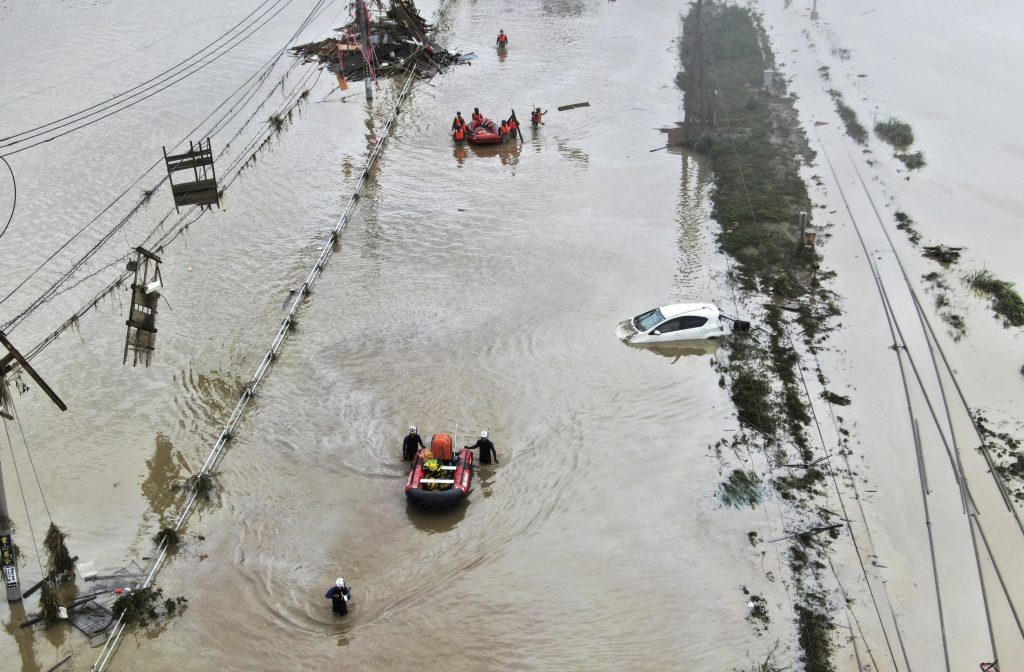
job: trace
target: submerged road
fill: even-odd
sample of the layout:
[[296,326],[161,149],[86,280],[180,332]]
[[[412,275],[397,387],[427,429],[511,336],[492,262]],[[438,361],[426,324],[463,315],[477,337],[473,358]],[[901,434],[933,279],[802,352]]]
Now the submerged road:
[[[695,158],[663,151],[662,128],[682,119],[681,93],[675,84],[681,6],[655,1],[545,0],[511,8],[491,0],[453,0],[438,28],[441,41],[478,59],[416,88],[346,232],[219,468],[219,493],[189,524],[184,548],[170,557],[158,583],[167,595],[188,597],[186,613],[123,643],[111,670],[300,669],[343,665],[355,669],[593,669],[712,670],[749,668],[776,648],[776,665],[797,664],[787,563],[773,547],[751,548],[749,532],[771,540],[792,530],[776,501],[754,511],[723,508],[716,496],[726,459],[712,445],[738,428],[710,360],[722,356],[712,347],[658,351],[629,349],[612,336],[617,321],[669,300],[711,300],[735,310],[709,220],[708,174]],[[355,84],[344,101],[324,76],[304,109],[232,187],[221,210],[207,215],[163,255],[166,298],[154,361],[148,369],[122,368],[123,294],[106,299],[33,363],[71,407],[58,418],[35,390],[17,400],[53,518],[70,533],[71,552],[110,570],[152,553],[151,536],[176,513],[173,486],[198,469],[323,244],[388,116],[401,82],[383,82],[369,107]],[[850,429],[854,483],[845,493],[864,567],[844,538],[831,571],[853,598],[847,616],[861,638],[839,643],[838,670],[853,670],[871,659],[882,669],[971,669],[997,649],[1003,661],[1022,660],[1008,604],[1020,596],[1010,564],[1020,540],[994,491],[935,349],[867,197],[887,208],[836,126],[816,140],[837,166],[831,179],[819,157],[826,213],[851,203],[823,252],[844,300],[843,326],[820,356],[824,374],[854,402],[839,411]],[[152,162],[289,38],[314,4],[294,2],[253,39],[166,97],[16,158],[20,211],[1,243],[0,287],[13,287]],[[12,35],[0,45],[0,136],[52,119],[145,77],[207,43],[253,7],[238,0],[211,9],[195,1],[143,11],[127,0],[36,9],[0,4],[0,22]],[[406,508],[399,438],[412,422],[424,433],[458,430],[460,443],[488,428],[502,464],[480,470],[468,505],[438,516]],[[38,672],[73,654],[67,669],[88,670],[96,654],[75,632],[21,630],[24,606],[1,607],[0,654]],[[452,146],[447,129],[456,110],[526,119],[532,106],[550,110],[541,129],[524,128],[524,144],[482,149]],[[11,338],[31,344],[68,318],[95,285],[87,282],[32,315]],[[793,66],[805,126],[834,113],[819,81],[818,62],[804,54]],[[922,431],[919,457],[874,268],[923,381],[910,377],[909,408]],[[780,55],[805,46],[804,25],[788,4],[766,9]],[[161,192],[91,272],[96,272],[153,227],[170,198]],[[6,320],[42,290],[74,256],[71,249],[0,310]],[[32,57],[32,44],[51,33],[79,44],[74,64]],[[339,574],[354,588],[354,610],[338,621],[321,595]],[[23,507],[43,521],[42,504],[31,489],[12,503],[20,545],[31,555]],[[301,38],[317,39],[345,21],[345,8],[332,2]],[[761,628],[748,620],[745,590],[764,596],[772,623]],[[974,506],[966,511],[955,478],[954,436]],[[852,225],[862,226],[873,262],[868,266]],[[954,365],[972,400],[978,378]],[[499,28],[511,36],[507,54],[492,48]],[[591,106],[557,113],[556,106],[585,101]],[[838,420],[821,443],[838,442]],[[89,229],[79,252],[101,235]],[[935,535],[929,546],[924,503]]]

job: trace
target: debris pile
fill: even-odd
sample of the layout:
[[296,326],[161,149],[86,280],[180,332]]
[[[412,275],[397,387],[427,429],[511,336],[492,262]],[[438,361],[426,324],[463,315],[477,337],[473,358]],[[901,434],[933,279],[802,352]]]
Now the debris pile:
[[379,0],[373,10],[369,4],[356,3],[356,14],[348,24],[336,30],[339,36],[292,47],[293,53],[307,62],[322,62],[330,71],[339,74],[339,80],[359,81],[367,77],[374,79],[390,77],[403,72],[428,78],[454,64],[468,62],[472,56],[450,52],[427,36],[431,28],[418,12],[411,0],[390,0],[386,10]]

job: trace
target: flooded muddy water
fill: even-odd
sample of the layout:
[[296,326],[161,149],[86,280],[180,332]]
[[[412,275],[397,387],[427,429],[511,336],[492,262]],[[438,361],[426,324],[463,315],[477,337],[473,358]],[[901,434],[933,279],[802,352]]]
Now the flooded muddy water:
[[[681,4],[655,1],[553,0],[512,5],[491,0],[452,0],[438,26],[440,41],[477,59],[416,86],[332,258],[219,467],[215,497],[190,520],[184,542],[156,579],[166,595],[188,598],[185,614],[125,637],[111,670],[389,668],[732,670],[751,668],[773,652],[777,666],[798,665],[790,571],[776,541],[795,529],[777,501],[752,509],[725,508],[717,494],[728,463],[771,476],[757,455],[722,456],[715,444],[740,429],[714,363],[726,354],[711,344],[631,349],[614,336],[620,320],[669,301],[713,301],[729,316],[756,310],[760,297],[738,296],[725,280],[727,264],[715,250],[707,168],[688,153],[659,149],[684,108],[676,80]],[[885,212],[904,207],[937,242],[969,245],[969,264],[1022,284],[1012,242],[1019,206],[1008,183],[1023,155],[1007,136],[1021,121],[989,116],[1020,98],[985,50],[1018,47],[996,5],[957,24],[977,49],[960,61],[932,36],[954,7],[822,7],[815,23],[800,2],[757,2],[814,149],[845,160],[833,175],[818,157],[815,219],[845,315],[817,359],[831,388],[853,399],[819,436],[832,447],[848,429],[854,477],[842,486],[868,571],[844,537],[831,571],[854,599],[847,611],[883,669],[940,669],[943,663],[911,428],[902,410],[952,383],[938,373],[905,401],[872,269],[896,286],[898,252],[913,279],[933,269],[902,239],[886,249],[876,221],[867,264],[849,219],[870,223],[869,193]],[[0,451],[26,586],[40,575],[31,533],[41,536],[49,513],[70,535],[70,551],[105,572],[148,562],[153,536],[177,511],[176,486],[201,466],[341,212],[396,99],[399,82],[381,82],[369,106],[356,82],[346,92],[286,56],[274,65],[250,101],[211,137],[217,152],[251,114],[259,125],[294,87],[310,87],[309,100],[224,195],[223,209],[206,214],[162,252],[165,291],[152,367],[122,367],[127,291],[107,295],[32,362],[70,407],[61,415],[37,388],[15,398],[26,436]],[[267,25],[200,72],[130,110],[9,158],[18,180],[17,216],[0,241],[1,294],[27,282],[0,305],[0,323],[15,319],[88,249],[114,233],[59,292],[7,332],[26,351],[88,304],[171,207],[165,186],[133,220],[116,225],[160,171],[133,182],[291,39],[317,40],[348,20],[346,3],[305,0],[140,6],[126,1],[0,2],[0,138],[47,122],[150,78],[211,42],[254,9],[267,12]],[[924,428],[925,462],[934,481],[940,562],[957,670],[986,659],[988,639],[966,520],[941,446],[944,429]],[[1020,330],[1003,330],[978,300],[952,292],[972,324],[965,339],[938,334],[967,397],[1006,430],[1020,422]],[[461,445],[488,429],[501,463],[481,468],[467,503],[437,515],[407,507],[399,441],[411,423],[423,433],[453,432]],[[0,608],[2,668],[40,672],[71,656],[63,670],[89,670],[98,652],[73,629],[20,629],[35,598]],[[889,113],[910,122],[930,165],[908,177],[888,154],[858,156],[834,127],[815,133],[815,119],[838,125],[827,87],[840,88],[866,125]],[[524,127],[522,146],[454,147],[447,132],[455,111],[524,119],[534,105],[549,111],[541,128]],[[337,620],[323,594],[339,575],[353,587],[353,611]],[[857,670],[864,649],[851,649],[839,620],[837,670]],[[218,161],[218,170],[246,157],[251,124]],[[748,592],[765,597],[770,626],[748,618]],[[1005,660],[1020,659],[1012,630],[997,633]],[[845,216],[843,194],[857,184],[855,165],[867,182]],[[919,356],[929,342],[920,330],[906,341]],[[499,28],[511,37],[505,54],[493,49]],[[999,625],[1010,623],[1005,604],[992,603]],[[125,189],[125,200],[85,226]],[[62,56],[40,44],[75,45]],[[972,126],[949,110],[959,101]],[[893,303],[910,311],[906,289]],[[960,238],[967,220],[978,239]],[[29,451],[43,487],[34,487]],[[965,442],[965,465],[979,461]]]
[[[186,651],[208,669],[289,669],[341,664],[359,668],[440,669],[454,661],[483,668],[568,669],[593,668],[705,669],[755,656],[741,586],[756,583],[764,568],[748,554],[746,532],[764,521],[762,512],[718,510],[718,466],[707,447],[735,426],[708,349],[654,351],[627,348],[612,333],[621,319],[675,299],[728,300],[706,217],[708,176],[690,156],[654,150],[683,112],[676,76],[679,8],[663,4],[547,1],[527,7],[455,0],[441,23],[441,40],[480,58],[417,87],[334,257],[219,469],[220,494],[187,526],[190,537],[158,577],[165,594],[188,597],[186,615],[125,640],[112,669],[178,670]],[[224,209],[206,215],[162,255],[167,308],[161,309],[156,357],[149,369],[121,367],[125,293],[117,292],[38,358],[38,368],[71,407],[60,415],[34,390],[17,401],[53,517],[71,533],[71,552],[111,570],[151,553],[151,537],[175,510],[168,489],[198,467],[276,330],[289,289],[300,284],[346,199],[397,88],[383,82],[370,109],[358,95],[340,103],[323,76],[298,118],[226,194]],[[215,68],[131,111],[44,147],[11,157],[20,186],[18,216],[3,243],[0,285],[13,286],[132,180],[286,40],[313,4],[293,5]],[[131,3],[113,2],[48,8],[5,6],[2,87],[3,131],[21,130],[141,78],[211,40],[248,6],[232,3],[187,31],[188,8],[142,10]],[[426,433],[457,430],[459,443],[488,428],[502,463],[482,469],[467,505],[438,516],[407,509],[399,441],[410,422]],[[522,148],[453,150],[447,129],[456,110],[525,117],[533,104],[549,111],[540,130],[525,128]],[[43,670],[71,653],[73,670],[89,669],[95,654],[76,632],[53,638],[18,629],[6,611],[2,655],[21,657],[24,670]],[[39,309],[10,335],[16,344],[32,344],[73,313],[94,282]],[[29,48],[52,25],[85,47],[75,63],[38,61]],[[170,199],[162,193],[90,269],[96,271],[153,227]],[[340,574],[353,586],[356,607],[344,621],[335,620],[322,593]],[[61,264],[42,270],[2,311],[6,320],[57,277]],[[345,20],[340,3],[329,6],[302,37],[317,38]],[[511,35],[509,52],[499,60],[492,43],[499,27]],[[19,501],[11,499],[22,548],[30,548]],[[591,106],[557,113],[556,106],[585,101]],[[41,502],[27,494],[37,528]]]

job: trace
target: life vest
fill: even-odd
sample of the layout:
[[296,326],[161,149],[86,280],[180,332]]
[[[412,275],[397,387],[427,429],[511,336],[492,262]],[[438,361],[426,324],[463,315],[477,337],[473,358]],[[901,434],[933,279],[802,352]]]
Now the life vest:
[[465,122],[463,118],[457,116],[453,122],[453,129],[465,128]]
[[508,126],[509,132],[512,132],[518,129],[519,125],[517,120],[513,119],[508,121]]
[[508,40],[507,35],[506,35],[502,33],[498,35],[497,41],[499,45],[503,46],[507,44]]
[[474,113],[472,116],[472,120],[474,124],[478,124],[482,122],[483,118],[482,114]]
[[453,135],[455,141],[461,141],[465,139],[465,126],[463,125],[456,128]]
[[500,134],[503,135],[507,135],[509,132],[509,125],[506,123],[501,125],[500,130]]

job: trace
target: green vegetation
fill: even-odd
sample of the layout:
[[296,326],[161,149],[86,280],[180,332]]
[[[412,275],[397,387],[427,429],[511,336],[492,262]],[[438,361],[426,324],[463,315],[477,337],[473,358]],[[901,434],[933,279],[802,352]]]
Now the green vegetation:
[[[124,616],[126,624],[145,626],[152,622],[160,619],[164,615],[169,616],[182,611],[188,600],[184,597],[170,598],[160,603],[163,596],[162,589],[149,586],[128,591],[120,595],[115,601],[112,608],[113,615],[117,617]],[[163,615],[159,610],[159,606],[163,607]]]
[[926,164],[923,153],[920,151],[912,153],[896,153],[894,156],[898,159],[910,170],[915,170],[924,167]]
[[847,133],[855,142],[865,146],[868,138],[868,132],[859,122],[855,111],[846,104],[841,93],[835,89],[830,89],[829,93],[833,99],[838,113],[846,128]]
[[800,158],[812,155],[801,130],[792,99],[762,90],[763,70],[774,66],[770,52],[762,53],[762,41],[749,10],[733,5],[706,2],[703,7],[703,56],[696,46],[697,18],[695,8],[685,17],[681,50],[684,72],[680,79],[685,91],[686,123],[690,130],[692,147],[708,154],[716,182],[712,216],[723,226],[718,239],[723,250],[737,261],[737,277],[744,288],[795,297],[801,293],[813,267],[813,254],[797,254],[803,249],[797,219],[799,211],[812,212],[811,203],[800,173]]
[[991,306],[994,311],[1003,321],[1006,327],[1013,326],[1017,327],[1024,326],[1024,301],[1014,287],[1013,283],[998,279],[987,270],[980,270],[969,274],[963,278],[964,284],[977,293],[989,297],[991,301]]
[[180,533],[171,526],[164,526],[159,532],[154,535],[153,540],[154,545],[159,547],[166,543],[168,549],[174,549],[180,544]]
[[849,397],[836,394],[826,389],[822,394],[822,397],[830,403],[839,406],[848,406],[851,402]]
[[[1024,502],[1024,454],[1021,450],[1022,446],[1021,440],[1006,432],[996,432],[988,426],[988,421],[980,410],[973,412],[972,417],[975,424],[983,438],[985,447],[996,459],[996,471],[1007,486],[1007,490],[1017,502]],[[1024,376],[1024,366],[1020,373]]]
[[[700,15],[695,4],[684,19],[680,51],[684,72],[676,79],[685,94],[687,145],[707,155],[714,177],[711,212],[721,228],[717,238],[722,251],[736,261],[729,278],[747,291],[765,298],[764,328],[729,339],[725,346],[729,358],[715,366],[728,388],[744,431],[732,438],[731,447],[739,455],[756,450],[772,465],[795,462],[791,446],[796,445],[805,464],[814,458],[805,432],[811,418],[795,337],[813,352],[820,333],[828,331],[828,319],[840,313],[834,293],[821,285],[834,274],[819,270],[820,257],[814,249],[805,250],[797,215],[814,212],[799,168],[812,156],[794,107],[795,97],[786,95],[784,77],[770,92],[762,87],[763,70],[775,68],[771,45],[758,20],[748,9],[712,1],[703,3]],[[795,538],[789,550],[791,581],[795,585],[800,644],[808,671],[831,671],[831,628],[825,600],[819,596],[823,579],[820,555],[829,552],[830,538],[825,535],[812,541]],[[809,519],[820,515],[812,504],[823,491],[826,473],[817,467],[795,467],[767,482],[785,500],[788,513]],[[761,497],[766,483],[751,472],[735,469],[719,487],[723,501],[732,506],[754,505],[753,494]],[[844,105],[848,133],[861,129],[859,143],[865,144],[869,133],[858,124],[853,110]],[[777,672],[771,655],[753,668],[758,672]],[[792,302],[799,306],[795,319],[785,315],[778,304]],[[747,538],[753,547],[759,541],[753,532]],[[823,80],[830,78],[827,68],[818,71]],[[842,49],[839,58],[850,55]]]
[[61,583],[74,580],[75,574],[75,565],[65,543],[67,536],[55,524],[51,522],[44,540],[44,547],[48,555],[47,566],[48,576],[57,583]]
[[48,625],[54,625],[60,621],[59,609],[60,605],[57,597],[55,585],[49,580],[44,580],[40,589],[40,608],[44,621]]
[[749,505],[752,509],[762,499],[761,479],[752,472],[737,469],[732,472],[727,480],[720,485],[721,499],[726,505],[738,508],[744,505]]
[[207,502],[211,501],[219,488],[219,476],[218,472],[205,472],[198,474],[192,475],[181,484],[176,484],[173,489],[195,490],[198,501]]
[[798,629],[800,645],[803,652],[803,660],[806,672],[835,672],[831,661],[832,644],[831,633],[834,627],[826,615],[810,607],[798,604],[796,608],[798,619]]
[[889,119],[876,123],[874,129],[877,136],[884,141],[898,149],[902,149],[910,146],[914,141],[914,137],[912,129],[910,125],[895,118],[891,117]]
[[904,212],[898,210],[893,214],[897,223],[897,229],[905,232],[913,245],[919,245],[921,238],[920,233],[916,230],[914,220]]
[[268,122],[270,126],[274,132],[279,133],[283,130],[286,124],[286,118],[279,114],[274,114],[269,117]]

